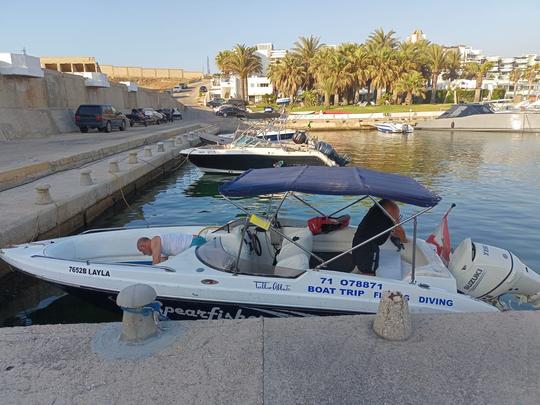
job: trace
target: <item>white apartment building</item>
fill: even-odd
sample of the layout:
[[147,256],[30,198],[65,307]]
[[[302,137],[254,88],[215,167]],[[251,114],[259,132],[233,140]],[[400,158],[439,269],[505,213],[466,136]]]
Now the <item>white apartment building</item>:
[[[282,58],[287,54],[287,50],[275,50],[272,43],[256,44],[257,51],[256,52],[261,58],[262,65],[263,69],[261,74],[254,76],[248,77],[248,100],[254,102],[259,102],[265,94],[272,94],[274,90],[270,81],[267,77],[268,66],[273,63]],[[239,77],[232,75],[222,75],[214,78],[209,93],[209,97],[234,98],[241,98],[240,91],[241,86]]]

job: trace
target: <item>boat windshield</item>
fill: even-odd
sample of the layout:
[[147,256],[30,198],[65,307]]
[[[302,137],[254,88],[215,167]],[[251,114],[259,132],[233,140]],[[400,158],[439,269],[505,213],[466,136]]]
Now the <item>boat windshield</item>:
[[493,114],[494,112],[490,106],[482,104],[458,104],[453,106],[438,117],[438,119],[449,118],[455,118],[464,117],[472,115],[487,114]]
[[270,146],[271,142],[263,138],[260,138],[256,137],[246,134],[244,134],[232,142],[231,145],[238,147],[255,146]]

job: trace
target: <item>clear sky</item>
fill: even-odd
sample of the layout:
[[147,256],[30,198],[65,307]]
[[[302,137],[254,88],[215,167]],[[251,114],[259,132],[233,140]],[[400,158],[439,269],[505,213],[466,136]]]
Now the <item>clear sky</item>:
[[100,64],[166,67],[180,67],[192,70],[202,70],[209,55],[212,69],[214,56],[220,50],[230,48],[236,43],[253,44],[263,42],[273,42],[276,48],[289,48],[299,36],[317,35],[324,43],[361,42],[376,28],[393,29],[402,40],[414,29],[421,28],[431,41],[447,45],[466,44],[484,50],[486,55],[514,56],[524,53],[540,53],[540,0],[483,0],[452,1],[388,0],[357,1],[339,0],[269,0],[265,1],[157,0],[62,1],[58,0],[4,0],[0,5],[0,52],[18,52],[25,46],[29,54],[36,56],[95,56]]

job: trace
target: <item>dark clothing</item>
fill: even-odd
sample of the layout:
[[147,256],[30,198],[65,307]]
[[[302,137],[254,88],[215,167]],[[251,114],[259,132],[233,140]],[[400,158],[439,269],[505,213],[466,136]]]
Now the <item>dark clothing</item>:
[[[360,223],[354,236],[352,245],[353,247],[392,227],[394,223],[377,205],[373,205],[369,210]],[[390,235],[391,230],[363,246],[352,251],[353,256],[353,260],[360,272],[374,274],[378,267],[379,257],[379,246],[385,243]]]

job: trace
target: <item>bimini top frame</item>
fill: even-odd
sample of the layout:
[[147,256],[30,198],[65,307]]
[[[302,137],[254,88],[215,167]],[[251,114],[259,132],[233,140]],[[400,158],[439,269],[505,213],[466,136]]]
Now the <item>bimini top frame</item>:
[[[392,174],[382,173],[355,167],[338,168],[299,166],[291,167],[267,169],[251,169],[235,179],[220,186],[219,191],[224,198],[247,214],[244,233],[249,223],[249,218],[252,214],[230,198],[232,196],[253,196],[265,194],[285,193],[274,214],[269,213],[264,221],[268,230],[275,232],[321,262],[314,270],[319,269],[379,237],[408,222],[414,221],[413,250],[416,246],[417,217],[430,210],[442,199],[409,177]],[[290,194],[319,214],[325,216],[332,216],[358,203],[367,198],[371,199],[389,218],[394,219],[373,197],[385,198],[423,207],[424,209],[401,221],[373,237],[330,259],[325,261],[312,252],[307,250],[278,230],[274,225],[279,211],[285,200]],[[294,193],[294,191],[316,194],[339,195],[363,195],[359,199],[328,215],[313,206]],[[415,251],[413,251],[412,277],[414,283],[415,257]],[[237,267],[242,247],[241,243],[238,254]]]

